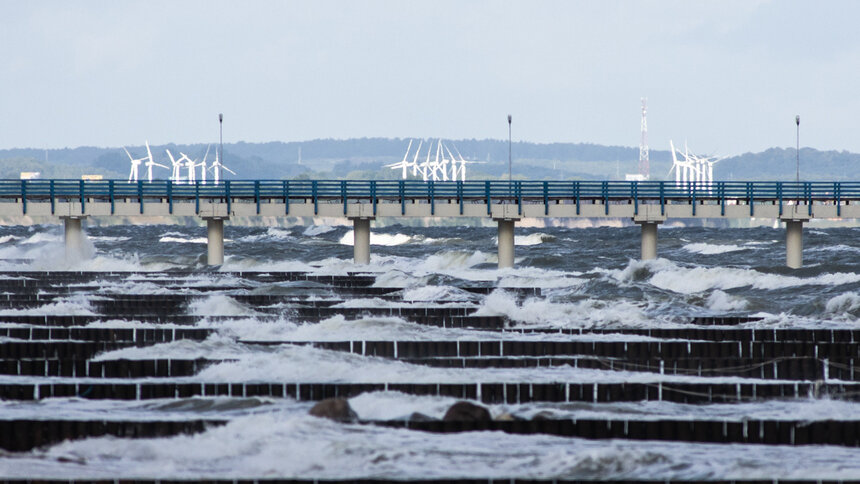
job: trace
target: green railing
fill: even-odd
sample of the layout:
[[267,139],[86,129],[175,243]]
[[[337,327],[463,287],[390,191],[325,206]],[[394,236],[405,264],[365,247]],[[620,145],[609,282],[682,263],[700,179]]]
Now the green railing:
[[427,182],[414,180],[237,180],[218,183],[175,183],[167,180],[128,182],[121,180],[0,180],[0,202],[13,199],[23,204],[23,213],[27,214],[27,204],[50,202],[53,214],[56,202],[79,202],[83,214],[86,202],[110,202],[112,214],[117,200],[129,200],[139,204],[141,214],[146,203],[168,203],[172,214],[174,201],[185,202],[194,201],[198,212],[201,200],[220,200],[229,205],[237,200],[256,202],[258,214],[261,204],[274,200],[283,202],[288,216],[291,201],[313,202],[316,214],[320,201],[343,203],[345,214],[349,203],[372,203],[375,215],[377,203],[399,203],[404,215],[407,203],[416,200],[427,200],[431,206],[431,213],[435,215],[435,200],[442,199],[459,203],[461,215],[465,203],[486,202],[488,215],[494,202],[516,204],[521,214],[523,204],[543,203],[547,215],[551,204],[561,200],[576,204],[577,215],[582,202],[602,201],[608,215],[610,202],[626,201],[633,204],[636,214],[641,203],[658,203],[663,212],[667,203],[692,203],[694,216],[697,201],[707,200],[720,204],[724,215],[726,202],[747,204],[753,216],[755,203],[768,202],[779,204],[781,215],[784,201],[794,201],[806,204],[811,215],[813,203],[834,203],[840,216],[842,203],[860,199],[860,182],[746,182],[678,183],[667,181],[512,181]]

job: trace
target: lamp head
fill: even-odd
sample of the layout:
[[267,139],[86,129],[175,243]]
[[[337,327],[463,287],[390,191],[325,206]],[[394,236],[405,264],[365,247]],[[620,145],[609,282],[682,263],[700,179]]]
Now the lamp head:
[[219,113],[219,123],[222,122],[223,122],[223,114],[221,113]]
[[508,123],[511,124],[512,120],[512,116],[509,114],[507,117]]
[[795,120],[797,125],[799,126],[800,120],[800,116],[798,115],[797,114]]

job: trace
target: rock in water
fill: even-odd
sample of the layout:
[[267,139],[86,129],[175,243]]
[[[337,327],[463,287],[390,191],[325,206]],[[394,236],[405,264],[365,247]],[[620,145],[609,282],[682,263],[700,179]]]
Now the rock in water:
[[351,408],[347,400],[340,398],[330,398],[318,402],[310,409],[309,414],[316,417],[327,418],[337,421],[352,421],[357,420],[357,414]]
[[438,420],[427,415],[417,412],[413,412],[407,419],[408,421],[415,422],[425,422],[433,421]]
[[443,421],[487,421],[492,419],[489,411],[484,407],[465,401],[460,401],[452,405],[443,417]]

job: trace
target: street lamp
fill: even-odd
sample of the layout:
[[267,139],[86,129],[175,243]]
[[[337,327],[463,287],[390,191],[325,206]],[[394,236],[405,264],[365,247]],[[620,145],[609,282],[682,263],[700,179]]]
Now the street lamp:
[[512,188],[512,152],[511,148],[512,144],[511,137],[511,131],[512,117],[510,114],[506,117],[509,125],[509,193]]
[[220,163],[224,164],[223,155],[223,114],[219,112],[219,153]]
[[799,182],[799,132],[800,116],[797,114],[795,119],[797,128],[796,138],[797,142],[796,149],[796,182]]

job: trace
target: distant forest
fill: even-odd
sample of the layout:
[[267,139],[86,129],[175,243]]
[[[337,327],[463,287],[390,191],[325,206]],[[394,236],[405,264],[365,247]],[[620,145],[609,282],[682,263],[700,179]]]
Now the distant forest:
[[[383,166],[403,159],[410,139],[392,138],[362,138],[345,140],[321,139],[301,142],[233,143],[224,145],[224,164],[238,174],[226,176],[235,179],[396,179],[401,173]],[[590,180],[623,179],[626,173],[636,173],[638,168],[638,148],[576,143],[541,143],[515,142],[512,147],[514,179],[561,180]],[[107,179],[127,179],[129,174],[129,159],[122,148],[81,147],[49,150],[29,149],[0,150],[0,178],[19,178],[21,172],[40,172],[43,178],[79,178],[83,175],[98,174]],[[715,165],[715,179],[720,180],[793,180],[795,176],[796,152],[793,148],[772,148],[759,153],[748,153],[723,159]],[[468,179],[495,179],[508,176],[508,144],[506,140],[445,140],[459,151],[465,159],[482,162],[468,165]],[[860,174],[860,154],[802,148],[800,152],[801,179],[806,180],[856,180]],[[207,144],[169,145],[151,146],[155,161],[169,166],[165,148],[178,155],[181,151],[192,158],[203,159]],[[650,154],[651,178],[655,180],[670,179],[671,155],[668,150],[652,150]],[[138,159],[146,155],[145,146],[128,146],[129,151]],[[155,178],[166,179],[171,174],[169,170],[155,168]],[[208,162],[213,161],[215,145],[210,147]],[[140,175],[144,177],[145,169],[141,165]]]

